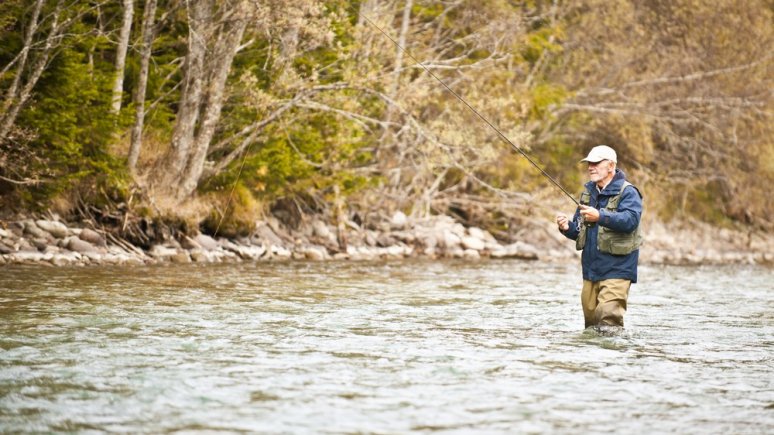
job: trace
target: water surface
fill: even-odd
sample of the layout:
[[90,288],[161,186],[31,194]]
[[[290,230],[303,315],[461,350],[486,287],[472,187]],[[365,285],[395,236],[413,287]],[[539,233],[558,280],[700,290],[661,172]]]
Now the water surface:
[[407,261],[390,263],[276,263],[82,268],[0,267],[0,432],[116,431],[137,433],[196,432],[329,433],[473,433],[576,433],[606,431],[633,433],[774,433],[774,270],[761,267],[641,267],[640,282],[632,287],[624,334],[610,338],[582,330],[583,320],[579,304],[580,266],[511,261],[455,262]]

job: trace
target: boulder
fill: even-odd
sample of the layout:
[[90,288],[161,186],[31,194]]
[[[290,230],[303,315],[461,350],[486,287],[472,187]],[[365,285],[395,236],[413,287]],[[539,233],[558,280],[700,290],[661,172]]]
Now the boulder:
[[256,235],[262,242],[266,242],[267,245],[273,245],[280,246],[284,244],[282,240],[272,229],[268,224],[262,222],[257,224],[255,231]]
[[212,237],[203,234],[199,234],[192,240],[201,246],[202,249],[211,251],[213,250],[217,250],[219,247],[218,243]]
[[506,246],[504,248],[507,254],[507,257],[523,259],[534,260],[539,258],[537,249],[533,246],[520,241]]
[[70,237],[66,243],[66,248],[72,251],[82,254],[92,253],[95,254],[99,253],[99,250],[95,246],[88,242],[75,237]]
[[190,251],[190,256],[192,260],[193,261],[199,263],[206,263],[210,261],[210,257],[209,257],[207,252],[201,249],[195,249]]
[[162,245],[155,245],[151,247],[148,253],[153,257],[159,259],[165,259],[176,255],[178,251],[175,249],[166,247]]
[[320,220],[314,220],[312,223],[313,235],[326,239],[334,236],[326,224]]
[[482,251],[485,247],[485,243],[483,239],[471,236],[464,236],[461,240],[462,246],[466,249],[471,250]]
[[68,233],[68,227],[61,223],[56,221],[44,220],[37,220],[35,222],[38,227],[43,230],[49,233],[56,238],[61,239],[67,237]]
[[102,235],[91,229],[83,228],[78,236],[79,240],[80,239],[96,246],[104,247],[107,246],[105,239]]
[[0,254],[5,255],[5,254],[9,254],[15,251],[12,246],[9,246],[4,243],[0,242]]
[[191,238],[187,236],[184,236],[180,242],[181,247],[187,250],[203,249],[202,248],[202,246],[197,242]]
[[24,234],[36,239],[51,239],[52,235],[46,231],[38,227],[35,223],[31,221],[25,221]]
[[324,260],[329,257],[327,252],[325,248],[317,246],[308,246],[301,249],[301,251],[304,255],[305,258],[310,260],[319,261]]
[[170,261],[173,263],[190,263],[191,259],[187,251],[177,251],[175,254],[170,257]]
[[443,247],[448,251],[454,250],[460,247],[462,240],[457,234],[449,230],[445,230],[443,233]]
[[469,227],[467,230],[468,235],[471,237],[476,238],[482,240],[486,240],[486,232],[481,229],[477,227]]
[[49,245],[48,240],[39,238],[35,238],[30,241],[32,245],[36,247],[38,251],[44,251]]

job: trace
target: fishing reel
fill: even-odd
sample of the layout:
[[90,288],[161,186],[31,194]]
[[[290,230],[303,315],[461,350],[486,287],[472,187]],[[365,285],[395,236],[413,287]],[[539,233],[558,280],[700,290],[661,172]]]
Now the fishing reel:
[[[587,193],[589,192],[585,192],[581,195],[580,200],[580,204],[586,206],[590,206],[590,195]],[[596,222],[588,222],[584,219],[582,213],[580,216],[580,222],[585,226],[588,228],[594,227],[596,224]]]

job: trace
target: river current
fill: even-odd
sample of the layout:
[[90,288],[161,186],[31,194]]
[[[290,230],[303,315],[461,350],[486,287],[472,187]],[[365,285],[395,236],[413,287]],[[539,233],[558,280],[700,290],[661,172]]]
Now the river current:
[[579,298],[581,280],[579,265],[495,260],[476,262],[418,260],[382,263],[306,262],[75,268],[12,266],[0,267],[0,432],[240,433],[584,433],[774,433],[774,269],[756,266],[710,267],[640,266],[640,282],[631,287],[625,332],[611,337],[584,330]]

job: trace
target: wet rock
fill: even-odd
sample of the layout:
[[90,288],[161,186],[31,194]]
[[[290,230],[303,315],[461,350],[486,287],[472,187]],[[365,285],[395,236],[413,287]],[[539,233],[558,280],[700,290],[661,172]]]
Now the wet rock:
[[471,249],[465,249],[463,252],[463,258],[467,259],[471,259],[475,260],[480,259],[480,255],[478,251],[479,250]]
[[88,228],[83,228],[78,236],[79,240],[80,239],[96,246],[105,247],[107,246],[105,239],[102,235],[97,232],[93,230]]
[[0,229],[0,238],[7,238],[11,237],[11,233],[10,232],[5,230],[1,228]]
[[44,220],[35,221],[37,227],[49,233],[57,239],[62,239],[68,236],[68,230],[67,226],[61,223],[56,221]]

